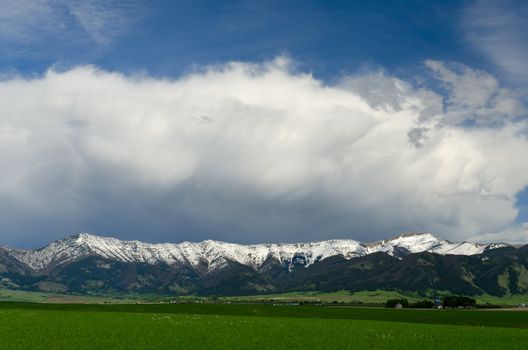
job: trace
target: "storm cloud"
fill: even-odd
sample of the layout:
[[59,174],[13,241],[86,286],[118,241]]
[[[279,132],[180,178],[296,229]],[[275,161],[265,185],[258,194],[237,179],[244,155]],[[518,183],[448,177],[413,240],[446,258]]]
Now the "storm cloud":
[[34,247],[65,235],[82,231],[152,242],[213,239],[241,242],[304,241],[346,237],[369,241],[408,231],[431,231],[447,239],[490,238],[518,242],[526,236],[515,229],[516,195],[528,185],[528,146],[525,110],[513,92],[503,88],[491,75],[463,66],[427,60],[432,76],[445,86],[443,94],[382,73],[346,77],[331,86],[306,73],[295,71],[288,59],[282,57],[261,64],[233,62],[199,69],[177,79],[158,79],[145,76],[127,76],[86,66],[64,71],[51,70],[37,78],[11,77],[0,82],[0,155],[2,174],[0,181],[0,238],[3,244]]

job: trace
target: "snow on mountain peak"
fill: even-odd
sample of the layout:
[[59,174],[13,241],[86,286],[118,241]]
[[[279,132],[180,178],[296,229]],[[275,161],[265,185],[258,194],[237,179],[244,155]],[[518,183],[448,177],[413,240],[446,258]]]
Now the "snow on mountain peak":
[[258,270],[269,257],[290,268],[295,263],[300,263],[306,266],[333,256],[342,256],[348,259],[363,256],[377,252],[383,252],[399,258],[407,254],[427,251],[438,254],[469,255],[480,254],[485,250],[505,246],[498,244],[485,245],[465,242],[458,243],[440,239],[429,233],[409,233],[385,240],[369,243],[362,243],[352,240],[329,240],[317,242],[297,243],[250,244],[246,245],[209,240],[196,243],[192,242],[151,244],[138,241],[127,241],[85,233],[79,233],[51,243],[45,247],[37,250],[11,250],[10,255],[37,271],[91,256],[123,262],[157,264],[161,263],[170,265],[186,264],[195,269],[201,266],[206,266],[207,273],[219,269],[231,262],[236,262]]

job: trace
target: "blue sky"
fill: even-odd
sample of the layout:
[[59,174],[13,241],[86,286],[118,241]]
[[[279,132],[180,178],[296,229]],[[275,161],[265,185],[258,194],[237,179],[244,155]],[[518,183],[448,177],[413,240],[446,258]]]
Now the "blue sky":
[[264,2],[252,1],[124,1],[120,2],[95,2],[92,12],[86,11],[84,23],[64,5],[59,2],[51,2],[50,7],[55,20],[43,29],[37,19],[40,14],[36,11],[27,11],[28,21],[17,25],[24,38],[5,38],[2,46],[6,53],[0,62],[5,69],[14,69],[23,73],[43,72],[53,65],[74,66],[80,64],[93,64],[106,69],[130,73],[142,71],[159,76],[178,76],[194,65],[206,65],[235,60],[246,61],[261,61],[283,54],[292,55],[302,67],[325,79],[330,79],[341,74],[374,67],[381,67],[396,72],[412,70],[419,62],[432,57],[436,59],[470,63],[477,68],[490,68],[490,64],[466,40],[460,23],[468,2],[462,1],[437,2],[419,1],[268,1]]
[[[138,1],[115,1],[3,0],[0,16],[0,85],[6,99],[0,102],[0,128],[5,142],[0,156],[8,171],[0,192],[4,194],[0,243],[34,247],[71,233],[86,231],[129,239],[168,241],[215,239],[243,242],[300,241],[334,238],[381,239],[405,231],[431,231],[450,239],[527,241],[528,204],[526,166],[528,50],[528,5],[521,1]],[[349,140],[360,131],[368,133],[368,145]],[[386,171],[389,185],[371,175]],[[296,105],[308,97],[318,101]]]

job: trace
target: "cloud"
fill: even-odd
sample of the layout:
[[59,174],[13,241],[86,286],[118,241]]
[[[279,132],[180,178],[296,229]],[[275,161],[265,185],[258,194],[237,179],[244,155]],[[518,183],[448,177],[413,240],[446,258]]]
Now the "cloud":
[[85,31],[94,41],[101,45],[107,45],[116,37],[120,35],[126,30],[129,25],[130,19],[130,8],[117,7],[115,3],[107,1],[89,1],[87,2],[70,2],[66,3],[70,12]]
[[519,100],[519,96],[511,90],[500,86],[499,81],[491,75],[483,71],[474,69],[461,64],[449,64],[428,59],[425,64],[435,75],[447,91],[447,98],[445,102],[445,112],[442,116],[442,123],[457,124],[471,122],[481,125],[493,125],[506,123],[526,115],[526,110]]
[[523,223],[523,224],[510,227],[500,232],[483,234],[472,237],[468,240],[474,241],[483,242],[500,242],[504,240],[508,242],[522,244],[522,245],[527,244],[528,234],[528,223]]
[[482,52],[489,59],[495,64],[512,80],[523,85],[528,77],[528,63],[526,59],[528,55],[528,23],[526,19],[528,15],[528,7],[525,2],[519,1],[475,1],[462,12],[461,26],[465,34],[466,39]]
[[37,31],[55,31],[59,29],[60,25],[57,10],[53,5],[53,1],[45,0],[41,1],[23,0],[0,0],[0,7],[3,9],[0,12],[0,39],[11,41],[30,41],[34,36]]
[[[14,78],[0,82],[0,157],[3,173],[0,183],[0,230],[3,242],[34,246],[71,232],[86,231],[151,241],[199,240],[208,238],[242,242],[301,241],[345,237],[369,241],[405,231],[431,231],[450,239],[463,239],[487,233],[503,231],[512,226],[517,215],[514,197],[528,185],[526,125],[519,122],[505,122],[493,127],[468,127],[458,123],[439,122],[467,107],[455,103],[462,78],[450,79],[450,95],[444,100],[440,94],[380,73],[374,81],[361,76],[350,76],[330,86],[308,74],[290,71],[288,60],[281,58],[259,64],[234,62],[203,69],[174,80],[136,76],[130,77],[85,66],[61,72],[51,70],[36,79]],[[479,101],[490,101],[475,99],[470,106],[477,109]],[[490,77],[478,74],[473,78],[486,80]],[[447,103],[451,111],[446,114],[442,106]]]
[[47,43],[51,37],[57,40],[70,41],[75,44],[84,37],[88,36],[97,46],[104,46],[109,44],[117,37],[125,32],[138,15],[138,7],[132,3],[125,5],[110,1],[91,0],[87,1],[41,0],[43,1],[23,0],[0,0],[0,41],[11,43],[34,44],[43,41]]

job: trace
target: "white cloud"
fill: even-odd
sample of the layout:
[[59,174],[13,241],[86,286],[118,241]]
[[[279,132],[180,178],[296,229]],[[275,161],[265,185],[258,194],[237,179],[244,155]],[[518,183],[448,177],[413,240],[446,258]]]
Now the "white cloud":
[[522,244],[526,244],[528,240],[528,223],[523,223],[523,224],[510,227],[500,232],[493,233],[489,233],[478,235],[469,239],[470,241],[483,242],[508,242]]
[[509,122],[526,114],[526,108],[519,102],[517,94],[507,88],[501,87],[497,79],[488,73],[459,64],[453,64],[447,65],[443,62],[428,60],[426,64],[443,84],[447,91],[447,95],[445,113],[442,117],[442,123],[458,124],[471,121],[479,125],[495,125]]
[[0,0],[0,40],[8,42],[30,43],[45,42],[50,39],[66,41],[71,40],[73,44],[87,36],[99,46],[107,45],[128,29],[130,22],[134,22],[138,12],[138,6],[129,3],[125,5],[110,1],[91,0],[87,1],[46,0],[39,1],[28,0]]
[[507,1],[484,1],[480,0],[474,2],[464,10],[461,19],[461,26],[467,39],[487,57],[514,81],[523,85],[528,77],[528,44],[528,23],[526,19],[528,15],[528,7],[525,2]]
[[[429,230],[451,239],[463,239],[489,232],[499,232],[511,226],[516,219],[515,195],[528,185],[528,140],[519,133],[526,127],[518,123],[504,123],[494,128],[471,128],[435,122],[442,119],[442,97],[430,90],[414,88],[403,81],[381,74],[365,88],[364,77],[350,77],[336,85],[326,85],[307,74],[292,73],[283,59],[262,64],[231,63],[203,70],[175,80],[159,80],[146,77],[128,77],[83,66],[66,72],[50,71],[40,79],[11,79],[0,83],[0,158],[3,174],[0,184],[0,232],[6,232],[6,240],[20,240],[41,229],[43,241],[70,231],[90,230],[108,234],[119,230],[122,237],[155,240],[170,240],[211,238],[238,241],[293,241],[343,237],[370,240],[409,230]],[[475,97],[471,108],[477,108],[480,100]],[[459,79],[451,79],[454,92]],[[451,109],[467,108],[453,103]],[[455,91],[447,101],[458,98]],[[412,130],[424,128],[420,135]],[[489,76],[474,76],[486,80]]]
[[35,1],[29,0],[0,0],[0,39],[14,41],[31,41],[37,31],[55,31],[60,27],[60,22],[57,15],[57,10],[53,7],[54,2],[50,0]]
[[129,25],[130,17],[130,12],[121,7],[117,7],[114,2],[104,1],[88,1],[86,2],[67,2],[66,5],[70,12],[91,38],[101,45],[105,45],[109,43],[116,37],[124,32]]

